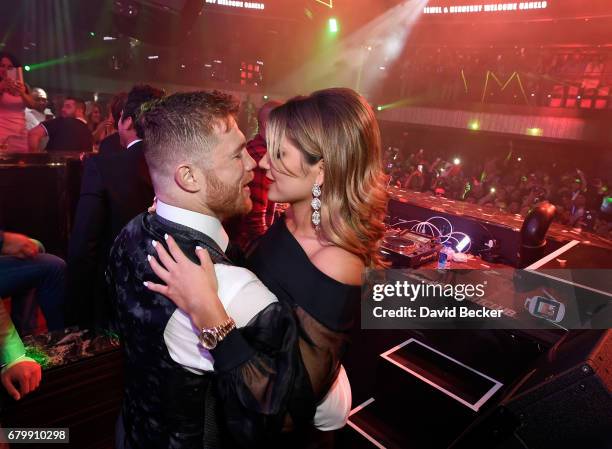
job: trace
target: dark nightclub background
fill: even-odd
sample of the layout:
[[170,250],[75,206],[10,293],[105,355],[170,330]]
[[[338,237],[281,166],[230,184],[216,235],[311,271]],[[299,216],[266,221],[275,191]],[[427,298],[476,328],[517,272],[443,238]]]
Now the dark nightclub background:
[[[59,115],[66,96],[83,97],[90,111],[96,102],[106,116],[114,94],[142,83],[164,88],[168,92],[221,88],[240,98],[239,124],[248,140],[257,134],[257,109],[268,100],[283,100],[327,87],[344,86],[360,92],[375,109],[381,129],[391,199],[390,217],[423,220],[438,214],[471,235],[474,246],[468,269],[522,268],[541,261],[537,268],[612,268],[612,234],[612,0],[491,1],[487,0],[116,0],[4,0],[0,2],[0,50],[14,53],[23,65],[25,82],[48,91],[50,112]],[[610,395],[612,346],[609,328],[584,333],[561,330],[363,331],[357,328],[345,364],[353,389],[353,411],[348,425],[337,435],[337,448],[610,449],[612,440],[600,430],[612,428]],[[109,448],[122,393],[121,358],[114,335],[67,330],[68,337],[47,334],[41,311],[35,311],[32,335],[24,339],[45,369],[41,391],[3,410],[0,419],[4,427],[71,427],[72,448]],[[5,225],[43,242],[48,252],[66,259],[81,181],[82,157],[62,159],[46,154],[24,155],[0,148],[0,211]],[[473,372],[485,373],[503,384],[480,409],[462,406],[453,395],[440,395],[440,384],[462,396],[489,386]],[[382,353],[414,339],[424,344],[395,348],[404,362],[387,362]],[[544,234],[532,245],[526,243],[530,223]],[[538,206],[547,201],[556,211],[542,220]],[[605,292],[611,293],[612,287],[604,278]]]

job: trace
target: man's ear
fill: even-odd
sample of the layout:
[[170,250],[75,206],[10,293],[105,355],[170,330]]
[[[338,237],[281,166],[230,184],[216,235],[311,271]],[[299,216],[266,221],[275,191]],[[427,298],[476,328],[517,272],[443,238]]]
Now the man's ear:
[[188,192],[193,193],[197,192],[201,190],[203,186],[203,178],[201,174],[196,172],[193,166],[184,164],[177,167],[174,174],[174,179],[177,185],[182,189]]
[[126,129],[130,130],[134,129],[134,123],[132,117],[127,117],[121,122],[123,123],[128,126],[127,127]]

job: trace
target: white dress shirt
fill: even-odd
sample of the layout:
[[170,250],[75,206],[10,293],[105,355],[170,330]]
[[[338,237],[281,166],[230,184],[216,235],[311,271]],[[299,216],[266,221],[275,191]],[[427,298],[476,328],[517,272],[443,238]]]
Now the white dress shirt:
[[35,109],[27,108],[25,110],[25,118],[26,128],[28,131],[32,129],[42,122],[46,120],[45,114]]
[[[278,299],[252,272],[245,268],[223,264],[214,264],[218,285],[218,296],[227,312],[236,322],[237,327],[243,327],[260,312]],[[171,358],[191,372],[198,374],[214,370],[214,360],[210,352],[201,346],[198,339],[199,330],[191,321],[188,315],[178,308],[173,314],[167,324],[164,333],[164,339]],[[350,385],[343,366],[330,391],[316,409],[314,424],[319,430],[332,430],[340,428],[346,424],[351,405],[351,394]],[[165,219],[199,231],[213,239],[224,252],[228,248],[229,238],[221,223],[217,218],[166,204],[157,199],[156,214]]]
[[126,149],[128,149],[137,143],[142,141],[142,139],[136,139],[134,140],[127,145]]

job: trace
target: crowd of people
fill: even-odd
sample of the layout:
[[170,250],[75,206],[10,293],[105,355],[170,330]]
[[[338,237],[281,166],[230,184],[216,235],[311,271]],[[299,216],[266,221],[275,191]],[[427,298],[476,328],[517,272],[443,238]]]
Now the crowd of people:
[[[39,87],[30,87],[24,81],[22,68],[18,59],[10,53],[0,52],[0,90],[2,94],[2,102],[0,106],[0,150],[14,152],[69,151],[89,152],[98,150],[103,139],[116,132],[118,119],[116,112],[121,110],[121,104],[110,104],[106,107],[99,103],[71,96],[59,96],[57,105],[49,99],[46,91]],[[125,99],[125,94],[115,98]]]
[[466,163],[458,158],[446,160],[440,157],[432,158],[422,149],[414,152],[402,153],[398,148],[389,147],[385,154],[385,166],[390,178],[390,185],[481,205],[494,207],[501,212],[524,215],[536,204],[543,201],[549,201],[556,206],[555,221],[561,224],[594,232],[607,237],[612,237],[612,217],[602,211],[602,207],[610,196],[608,180],[596,177],[588,178],[581,169],[560,173],[552,169],[533,168],[520,157],[509,152],[506,156],[493,157],[478,163]]
[[[599,48],[572,49],[562,48],[500,48],[412,47],[408,46],[386,81],[386,95],[390,98],[414,98],[429,102],[479,102],[541,106],[577,106],[580,102],[565,103],[568,98],[579,99],[589,97],[599,97],[606,100],[605,107],[612,105],[607,101],[612,83],[612,54]],[[507,81],[516,72],[520,79],[506,85]],[[488,86],[484,100],[485,82]],[[489,76],[487,84],[487,71],[495,76]]]

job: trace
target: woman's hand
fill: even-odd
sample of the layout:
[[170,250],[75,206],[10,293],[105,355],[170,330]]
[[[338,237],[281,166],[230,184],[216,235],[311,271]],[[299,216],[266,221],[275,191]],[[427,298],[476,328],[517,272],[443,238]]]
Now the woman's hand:
[[26,95],[26,89],[24,84],[17,80],[14,80],[9,78],[5,78],[2,83],[2,89],[8,91],[12,95],[18,96],[22,96],[22,97]]
[[158,198],[154,197],[152,205],[148,208],[148,213],[152,214],[157,212],[156,211],[157,199]]
[[23,97],[24,96],[28,93],[27,92],[25,85],[21,82],[17,80],[18,81],[14,81],[14,88],[17,94]]
[[13,95],[21,97],[25,103],[26,107],[33,108],[37,107],[36,103],[27,89],[24,83],[18,80],[5,79],[8,92]]
[[19,92],[16,83],[18,82],[10,78],[5,78],[2,82],[2,90],[7,92],[11,94],[12,95],[19,95]]
[[95,130],[92,134],[99,140],[102,140],[103,138],[111,133],[114,127],[114,121],[111,117],[106,119],[98,124]]
[[207,328],[216,326],[226,321],[228,316],[217,294],[218,285],[213,263],[207,251],[200,247],[196,248],[196,254],[200,260],[201,266],[191,262],[183,253],[171,236],[166,235],[165,238],[169,249],[170,255],[159,242],[152,242],[160,260],[161,264],[152,256],[147,257],[154,272],[166,285],[145,282],[145,286],[149,289],[165,296],[171,300],[181,309],[188,313],[196,326],[200,328]]

